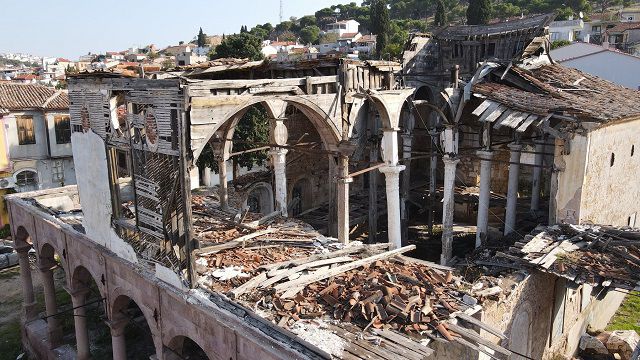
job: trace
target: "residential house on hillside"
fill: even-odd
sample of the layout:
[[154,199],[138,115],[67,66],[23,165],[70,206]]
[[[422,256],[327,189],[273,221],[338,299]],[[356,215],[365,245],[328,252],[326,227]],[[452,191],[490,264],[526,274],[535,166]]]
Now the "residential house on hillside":
[[551,58],[556,62],[568,67],[574,68],[631,89],[640,89],[640,57],[630,55],[614,49],[610,49],[599,45],[577,42],[554,50],[550,52]]
[[[51,188],[76,184],[75,170],[71,148],[71,132],[69,112],[69,102],[67,93],[39,85],[27,85],[8,83],[0,83],[0,197],[12,192],[20,192]],[[3,200],[0,204],[0,227],[10,223]]]
[[71,131],[69,119],[69,100],[66,92],[38,85],[27,85],[3,83],[0,86],[0,108],[5,109],[0,117],[2,124],[0,129],[5,140],[0,146],[0,151],[8,160],[8,165],[3,176],[0,180],[0,189],[13,189],[17,192],[52,188],[76,183],[71,147]]
[[359,27],[360,23],[352,19],[350,20],[346,20],[340,21],[333,23],[327,25],[326,30],[329,33],[336,33],[340,38],[345,34],[349,34],[349,33],[353,34],[359,32]]
[[[571,20],[558,21],[554,21],[550,23],[549,27],[549,31],[550,41],[559,41],[564,40],[573,42],[574,41],[581,40],[588,41],[588,34],[583,33],[585,25],[582,19],[569,19]],[[587,40],[584,40],[585,34],[587,36]]]
[[640,22],[622,22],[607,28],[604,33],[603,40],[603,44],[608,43],[608,45],[625,52],[632,54],[640,54]]
[[206,55],[199,55],[195,52],[196,48],[189,47],[185,47],[184,51],[178,53],[175,57],[175,62],[176,66],[187,66],[196,64],[206,62],[208,59]]

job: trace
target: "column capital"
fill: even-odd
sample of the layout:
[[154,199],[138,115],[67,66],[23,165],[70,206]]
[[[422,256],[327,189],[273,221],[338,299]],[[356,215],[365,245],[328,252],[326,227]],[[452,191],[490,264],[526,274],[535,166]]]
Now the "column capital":
[[72,298],[72,300],[82,298],[86,296],[90,291],[90,288],[86,287],[85,287],[78,289],[74,289],[68,286],[64,285],[63,288]]
[[404,165],[389,165],[387,166],[382,167],[378,170],[386,175],[390,175],[394,174],[398,176],[401,171],[405,170],[406,166]]
[[513,152],[519,152],[522,150],[523,146],[522,144],[516,143],[510,143],[512,144],[508,144],[508,148]]
[[477,150],[476,153],[480,158],[480,160],[492,160],[493,156],[494,156],[494,152],[490,150]]
[[389,128],[382,128],[381,130],[384,132],[399,132],[401,129],[398,127],[391,127]]
[[20,255],[28,254],[28,252],[34,247],[30,245],[24,245],[20,246],[14,247],[14,250]]
[[288,149],[276,147],[274,147],[269,150],[268,154],[274,156],[286,155],[288,153]]
[[124,331],[129,320],[125,318],[124,319],[114,320],[105,320],[106,325],[110,328],[111,334],[112,336],[117,337],[123,335]]
[[337,181],[338,183],[345,184],[351,183],[353,182],[353,178],[351,177],[345,177],[343,178],[338,178]]
[[447,165],[457,165],[460,161],[461,160],[457,157],[452,157],[449,155],[444,155],[442,159],[446,166]]

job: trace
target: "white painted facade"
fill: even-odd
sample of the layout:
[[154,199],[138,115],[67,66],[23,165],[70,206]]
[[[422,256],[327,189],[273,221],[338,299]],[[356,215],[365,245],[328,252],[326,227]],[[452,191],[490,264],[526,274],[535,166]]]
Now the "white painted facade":
[[346,33],[359,33],[359,27],[360,23],[354,20],[343,20],[345,21],[340,21],[327,25],[327,33],[335,33],[341,36]]
[[[609,224],[616,226],[640,226],[640,187],[636,178],[640,171],[640,153],[638,153],[640,126],[640,120],[635,120],[615,122],[595,129],[584,135],[574,134],[572,138],[566,141],[557,140],[554,166],[561,171],[554,174],[552,185],[552,194],[555,194],[550,216],[557,222],[578,224],[582,223]],[[615,206],[611,206],[611,201],[615,201]]]
[[[68,116],[68,112],[21,111],[19,112],[12,112],[2,118],[6,136],[6,146],[11,166],[8,176],[0,179],[0,188],[13,188],[18,191],[29,191],[39,189],[46,189],[76,184],[75,168],[72,156],[71,142],[58,144],[56,140],[55,117],[60,116]],[[27,116],[32,117],[35,137],[35,144],[19,144],[16,116]],[[18,181],[20,174],[24,172],[35,172],[36,183],[25,186],[21,186]]]
[[554,21],[550,23],[549,27],[550,41],[558,41],[562,40],[571,41],[571,42],[583,39],[584,23],[581,18],[576,20]]

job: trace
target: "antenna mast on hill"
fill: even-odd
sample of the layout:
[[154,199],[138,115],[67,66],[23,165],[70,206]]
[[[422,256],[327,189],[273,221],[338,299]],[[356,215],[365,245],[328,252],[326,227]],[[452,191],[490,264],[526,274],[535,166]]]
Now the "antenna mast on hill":
[[283,0],[280,0],[279,18],[279,22],[282,23],[283,19]]

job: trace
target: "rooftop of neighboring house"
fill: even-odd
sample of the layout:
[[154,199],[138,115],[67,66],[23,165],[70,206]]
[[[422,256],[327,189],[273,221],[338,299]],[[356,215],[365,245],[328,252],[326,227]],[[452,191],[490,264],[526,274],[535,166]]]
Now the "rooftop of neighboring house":
[[50,110],[65,110],[69,108],[69,98],[66,92],[39,85],[6,83],[0,83],[0,108],[5,108],[11,110],[41,109]]
[[606,48],[602,46],[594,44],[582,42],[576,42],[550,51],[550,55],[553,60],[560,63],[571,60],[605,52],[609,52],[617,54],[621,56],[626,56],[631,57],[640,61],[640,57],[634,56],[620,51],[616,49]]
[[357,40],[357,42],[364,43],[375,43],[377,38],[377,36],[372,34],[366,34],[368,35],[364,35]]
[[[499,76],[474,85],[473,91],[488,100],[487,108],[494,102],[512,110],[533,116],[527,125],[527,117],[513,119],[507,126],[524,130],[530,125],[538,126],[542,123],[537,121],[551,114],[556,115],[573,123],[588,122],[602,123],[640,116],[640,104],[637,100],[640,92],[623,87],[584,72],[557,64],[551,64],[528,70],[513,66],[501,81]],[[474,113],[482,120],[484,115],[479,106]],[[496,122],[510,122],[507,118],[492,119]],[[496,74],[504,73],[503,67],[498,67]]]
[[353,33],[345,33],[340,36],[339,36],[338,40],[351,40],[357,37],[359,33],[355,32]]
[[612,27],[606,29],[605,32],[609,34],[618,33],[622,33],[626,31],[631,30],[640,29],[640,22],[621,22],[616,24]]
[[65,58],[58,58],[57,57],[56,62],[60,63],[61,62],[71,62],[71,61]]
[[14,77],[13,80],[35,80],[39,78],[37,75],[33,74],[19,74]]

